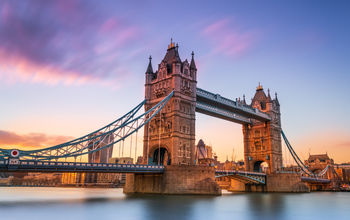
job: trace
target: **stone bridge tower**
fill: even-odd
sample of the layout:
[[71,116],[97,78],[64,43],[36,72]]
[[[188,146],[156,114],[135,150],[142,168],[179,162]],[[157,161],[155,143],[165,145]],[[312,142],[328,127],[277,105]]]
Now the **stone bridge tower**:
[[252,100],[251,107],[256,108],[263,112],[267,113],[271,118],[271,122],[262,122],[254,120],[251,125],[243,125],[244,150],[245,166],[247,171],[262,171],[260,166],[265,162],[268,166],[268,172],[273,173],[282,167],[282,153],[281,130],[280,106],[276,93],[275,99],[271,99],[270,93],[269,89],[267,97],[260,83],[256,90],[255,96]]
[[175,164],[186,164],[190,165],[194,164],[195,156],[195,113],[196,99],[197,71],[192,51],[192,58],[190,63],[186,60],[182,62],[178,52],[178,46],[171,41],[164,58],[158,66],[158,69],[154,72],[152,67],[151,56],[145,76],[145,100],[146,98],[145,112],[152,107],[174,90],[174,94],[170,101],[166,104],[160,113],[145,126],[144,135],[143,158],[143,162],[147,164],[162,164],[166,165]]

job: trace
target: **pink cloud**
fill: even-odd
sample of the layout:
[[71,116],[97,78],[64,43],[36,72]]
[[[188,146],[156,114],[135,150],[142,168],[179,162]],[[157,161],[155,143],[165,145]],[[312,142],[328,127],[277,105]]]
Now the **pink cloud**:
[[93,83],[99,83],[104,84],[103,79],[99,78],[99,77],[87,74],[85,75],[78,72],[63,70],[56,66],[47,64],[48,65],[41,65],[30,61],[23,57],[19,56],[9,56],[5,52],[0,51],[0,65],[2,66],[0,69],[0,76],[2,80],[10,84],[12,84],[19,81],[19,82],[40,83],[48,85],[55,85],[59,84],[70,85],[79,85]]
[[44,147],[53,146],[62,143],[66,142],[73,139],[73,137],[65,136],[53,135],[49,135],[41,133],[19,134],[12,132],[8,131],[0,130],[0,146],[8,148],[25,147]]
[[237,25],[234,25],[230,19],[223,19],[212,23],[204,28],[201,33],[207,39],[208,39],[212,48],[212,55],[223,54],[235,58],[240,56],[244,54],[253,46],[257,39],[256,36],[257,35],[256,31],[250,30],[243,30],[239,29]]
[[[141,27],[129,24],[121,18],[117,17],[112,13],[106,13],[93,3],[89,4],[81,0],[63,1],[45,1],[35,2],[24,6],[16,1],[8,1],[0,2],[0,78],[5,82],[12,84],[19,82],[41,83],[48,85],[55,85],[59,84],[68,85],[97,84],[107,85],[113,88],[119,87],[120,78],[131,72],[123,71],[131,61],[130,52],[139,46],[135,40],[142,34]],[[13,10],[13,8],[26,8],[22,10]],[[130,57],[127,61],[124,57]]]

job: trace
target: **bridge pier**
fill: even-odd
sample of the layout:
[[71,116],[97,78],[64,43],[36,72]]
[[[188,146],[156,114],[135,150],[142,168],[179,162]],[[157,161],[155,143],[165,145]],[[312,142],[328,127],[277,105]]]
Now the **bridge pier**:
[[131,194],[135,193],[156,194],[181,194],[204,195],[221,195],[221,189],[215,181],[215,171],[214,167],[209,167],[189,165],[170,165],[165,167],[165,170],[163,174],[127,174],[126,181],[124,189],[124,193]]
[[230,184],[226,187],[228,191],[237,192],[294,192],[299,193],[305,192],[309,192],[313,190],[308,183],[302,182],[300,174],[295,173],[274,173],[266,175],[266,184],[256,184],[244,182],[240,180],[232,178],[230,180]]
[[306,183],[302,182],[300,174],[294,173],[275,173],[267,175],[267,177],[266,188],[267,192],[310,192],[310,189]]

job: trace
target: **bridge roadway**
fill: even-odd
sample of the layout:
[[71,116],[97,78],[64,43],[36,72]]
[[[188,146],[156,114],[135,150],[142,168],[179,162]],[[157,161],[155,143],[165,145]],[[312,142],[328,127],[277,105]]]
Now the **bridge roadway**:
[[[72,162],[68,162],[36,161],[28,160],[8,159],[10,160],[5,159],[0,161],[0,172],[94,172],[117,173],[151,173],[149,174],[163,173],[165,169],[164,166],[159,165],[148,165],[126,164],[98,163]],[[249,179],[253,182],[263,184],[265,183],[266,173],[249,172],[233,170],[216,170],[215,177],[232,176],[239,176],[243,178]]]
[[0,171],[5,172],[68,172],[94,172],[117,173],[152,173],[152,174],[164,172],[164,166],[150,165],[121,164],[101,163],[95,163],[73,162],[61,162],[41,161],[11,160],[11,158],[9,163],[8,160],[0,160]]
[[271,117],[267,114],[258,110],[247,105],[244,105],[238,102],[223,97],[218,94],[215,94],[199,88],[196,88],[196,110],[197,112],[220,118],[237,123],[244,124],[250,124],[252,119],[263,121],[270,121]]
[[[0,172],[93,172],[116,173],[142,173],[157,174],[165,172],[165,167],[161,165],[149,165],[127,164],[98,163],[72,162],[62,162],[40,161],[33,161],[13,159],[8,160],[7,159],[3,160],[0,160]],[[226,177],[232,177],[240,180],[247,183],[262,184],[266,184],[266,179],[267,175],[264,173],[254,172],[250,172],[235,170],[215,170],[215,178]],[[330,179],[326,179],[311,177],[305,177],[301,177],[302,181],[306,182],[317,183],[330,183]]]

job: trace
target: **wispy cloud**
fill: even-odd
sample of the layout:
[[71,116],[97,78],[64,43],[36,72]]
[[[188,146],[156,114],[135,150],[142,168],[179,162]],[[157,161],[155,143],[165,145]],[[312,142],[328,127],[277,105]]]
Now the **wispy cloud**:
[[66,136],[61,136],[49,135],[41,133],[33,133],[27,134],[21,135],[23,134],[17,134],[13,132],[2,130],[0,130],[0,146],[7,147],[28,147],[32,148],[35,147],[46,147],[51,146],[65,142],[73,139],[72,137]]
[[239,57],[247,52],[257,40],[257,30],[245,30],[241,28],[237,25],[230,19],[222,19],[211,23],[204,27],[201,33],[205,38],[209,41],[212,48],[212,55],[222,54],[230,57],[235,58]]
[[0,2],[0,64],[1,68],[0,79],[13,84],[19,81],[38,83],[43,83],[51,85],[60,84],[109,83],[121,77],[128,73],[122,63],[133,47],[138,36],[142,34],[141,28],[130,24],[112,14],[106,14],[93,5],[93,1],[70,0],[54,1],[5,1]]

